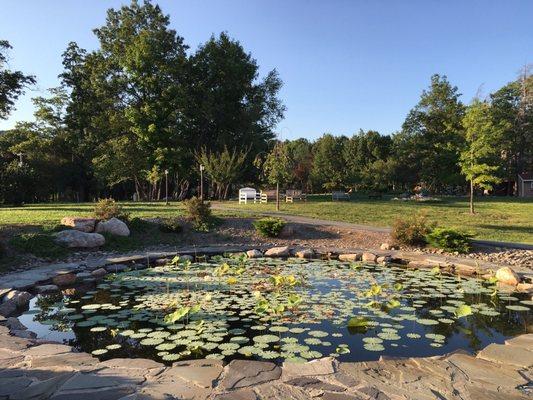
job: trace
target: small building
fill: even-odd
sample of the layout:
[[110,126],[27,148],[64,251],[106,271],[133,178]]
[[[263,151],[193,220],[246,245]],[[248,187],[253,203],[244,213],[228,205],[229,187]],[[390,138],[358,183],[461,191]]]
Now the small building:
[[520,173],[522,174],[518,174],[518,196],[521,197],[533,197],[533,173]]

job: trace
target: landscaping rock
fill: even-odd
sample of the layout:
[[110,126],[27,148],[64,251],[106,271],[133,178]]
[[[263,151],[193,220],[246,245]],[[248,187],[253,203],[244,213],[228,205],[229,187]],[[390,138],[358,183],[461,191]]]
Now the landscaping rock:
[[526,350],[523,347],[511,345],[503,345],[492,343],[478,353],[477,357],[492,362],[511,365],[522,368],[528,368],[533,366],[533,351]]
[[99,268],[91,272],[91,275],[95,278],[100,278],[106,275],[107,273],[106,269],[102,268]]
[[325,357],[311,361],[304,363],[284,362],[282,367],[283,373],[283,377],[304,376],[327,375],[331,374],[335,372],[334,365],[334,361],[333,357]]
[[380,249],[383,250],[390,250],[391,248],[390,244],[388,243],[383,243],[382,245],[381,243]]
[[184,255],[179,255],[179,260],[183,262],[188,261],[192,262],[194,261],[194,257],[191,255],[186,254]]
[[66,247],[71,248],[90,248],[97,247],[101,246],[105,244],[105,237],[98,233],[87,233],[75,230],[64,230],[66,231],[61,231],[55,234],[55,242]]
[[389,256],[381,256],[377,258],[376,262],[381,264],[385,263],[389,263],[392,262],[392,258]]
[[181,362],[174,363],[170,369],[165,373],[173,374],[182,379],[204,388],[212,388],[223,370],[223,362],[219,360],[190,360]]
[[250,258],[259,258],[263,256],[262,252],[256,249],[254,249],[246,252],[247,257]]
[[10,331],[17,330],[25,330],[28,328],[17,319],[19,318],[12,317],[8,317],[6,321],[6,325],[9,329]]
[[76,281],[76,274],[72,273],[68,273],[66,274],[62,274],[55,276],[52,280],[53,283],[58,286],[68,286],[73,285]]
[[55,292],[59,290],[58,286],[54,285],[42,285],[40,286],[36,286],[35,290],[36,288],[37,293],[42,294]]
[[95,228],[96,219],[92,218],[74,217],[63,217],[60,224],[71,227],[75,230],[87,233],[93,232]]
[[35,339],[37,338],[37,334],[31,331],[27,330],[12,330],[10,333],[14,336],[27,339]]
[[130,236],[130,231],[126,224],[122,221],[116,218],[111,218],[110,220],[104,221],[98,223],[95,230],[98,233],[107,233],[118,236]]
[[87,272],[81,272],[76,274],[76,279],[80,281],[82,281],[89,278],[93,278],[92,277],[91,273]]
[[267,250],[264,255],[268,257],[288,257],[290,254],[290,249],[287,245],[282,247],[274,247]]
[[365,262],[376,262],[377,258],[377,256],[373,253],[368,252],[364,252],[362,255],[362,261]]
[[107,265],[103,268],[105,268],[107,272],[112,273],[117,273],[122,272],[129,268],[126,264],[110,264],[112,265]]
[[337,258],[341,261],[360,261],[362,258],[362,254],[358,253],[351,253],[349,254],[340,254]]
[[13,301],[14,301],[17,307],[20,308],[25,308],[27,307],[30,300],[33,296],[29,293],[25,291],[14,290],[9,292],[3,297],[2,302]]
[[10,300],[0,304],[0,315],[7,317],[11,316],[17,313],[17,302],[13,300]]
[[295,254],[296,257],[305,259],[312,258],[314,257],[315,253],[313,249],[302,249],[304,250],[297,251]]
[[521,292],[529,293],[533,293],[533,284],[531,283],[518,283],[518,285],[516,287],[517,290]]
[[281,369],[275,364],[271,362],[244,360],[232,360],[225,368],[223,376],[218,386],[223,389],[236,389],[271,381],[279,378],[281,374]]
[[495,275],[499,282],[510,285],[516,286],[520,281],[520,279],[514,270],[509,267],[504,267],[497,270]]

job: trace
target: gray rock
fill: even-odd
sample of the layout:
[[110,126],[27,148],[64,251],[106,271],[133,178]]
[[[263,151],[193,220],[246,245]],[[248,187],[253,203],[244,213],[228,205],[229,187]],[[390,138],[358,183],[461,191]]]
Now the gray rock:
[[24,355],[32,357],[42,357],[72,352],[73,348],[69,346],[65,345],[57,344],[43,344],[41,345],[35,346],[25,350]]
[[325,382],[318,379],[314,377],[298,377],[290,380],[286,382],[287,384],[300,387],[306,390],[323,390],[333,392],[342,392],[346,390],[346,389],[340,386]]
[[0,315],[7,317],[14,315],[17,313],[17,302],[13,300],[10,300],[0,304]]
[[130,231],[127,225],[122,221],[116,218],[111,218],[110,220],[104,221],[99,222],[96,227],[95,232],[100,233],[106,233],[117,236],[123,236],[125,237],[130,235]]
[[259,258],[263,256],[262,252],[256,249],[252,249],[254,250],[248,250],[246,253],[247,257],[250,258]]
[[51,285],[53,284],[49,285],[46,285],[36,286],[35,290],[36,288],[37,293],[42,294],[55,292],[59,290],[58,286],[56,285]]
[[[59,392],[50,397],[51,400],[118,400],[123,398],[135,392],[135,389],[131,387],[114,387],[109,389],[99,390],[96,392],[91,390],[85,391],[77,391]],[[169,397],[155,397],[157,399],[166,399]],[[154,397],[150,397],[147,399],[153,399]]]
[[233,360],[225,367],[223,376],[218,386],[224,389],[235,389],[263,383],[278,379],[281,374],[281,369],[273,363],[269,362],[242,360]]
[[335,372],[334,367],[334,359],[331,357],[323,357],[323,358],[304,363],[297,363],[285,362],[282,367],[283,373],[283,377],[288,376],[308,376],[327,375],[331,374]]
[[76,274],[76,278],[77,280],[82,281],[88,278],[92,278],[92,277],[91,273],[87,272],[80,272]]
[[110,273],[117,273],[122,272],[125,270],[129,268],[126,264],[111,264],[105,266],[106,271]]
[[290,248],[287,246],[283,246],[281,247],[274,247],[267,250],[264,255],[268,257],[288,257],[290,254]]
[[106,269],[102,268],[99,268],[91,272],[92,277],[96,278],[100,278],[106,275],[107,273]]
[[53,280],[52,281],[55,285],[60,286],[68,286],[73,285],[76,281],[76,274],[72,273],[68,273],[66,274],[60,274],[51,279]]
[[14,336],[27,339],[35,339],[37,338],[37,334],[31,331],[27,330],[11,330],[10,334],[11,333]]
[[166,374],[174,374],[180,378],[193,383],[198,386],[205,388],[212,388],[223,370],[223,365],[222,361],[216,360],[189,360],[191,361],[186,361],[174,363],[171,368],[167,369]]
[[67,226],[72,227],[72,229],[88,233],[93,232],[96,224],[96,219],[92,218],[76,217],[65,217],[61,219],[61,224]]
[[16,304],[18,308],[23,308],[27,307],[29,302],[33,296],[29,293],[25,291],[14,290],[12,291],[11,291],[5,295],[2,301],[5,302],[12,300],[15,301]]
[[32,380],[26,377],[17,377],[11,378],[0,379],[0,396],[7,396],[14,395],[28,386],[32,383]]
[[61,231],[55,234],[55,242],[63,246],[70,248],[92,248],[101,246],[105,244],[105,237],[98,233],[87,233],[79,231],[73,230],[64,230],[66,231]]
[[68,372],[62,373],[55,372],[53,376],[48,379],[33,384],[21,390],[14,395],[10,396],[10,400],[40,399],[48,398],[73,374]]
[[307,259],[312,258],[315,256],[315,253],[313,249],[304,249],[300,250],[295,253],[296,257],[301,258]]
[[6,325],[9,329],[10,330],[25,330],[28,328],[17,319],[19,318],[12,317],[8,317],[6,321]]

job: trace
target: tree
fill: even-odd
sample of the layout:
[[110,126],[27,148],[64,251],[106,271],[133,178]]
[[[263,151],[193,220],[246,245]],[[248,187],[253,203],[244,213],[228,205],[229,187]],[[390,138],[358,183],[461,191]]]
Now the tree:
[[20,71],[12,71],[7,68],[7,62],[8,58],[6,52],[13,47],[5,40],[0,40],[0,119],[6,119],[13,110],[16,101],[24,92],[25,88],[36,83],[35,77],[31,75],[26,75]]
[[340,188],[344,186],[346,182],[346,174],[343,156],[344,147],[348,139],[344,136],[336,137],[330,134],[325,134],[315,142],[313,146],[314,157],[311,175],[314,183],[327,190],[332,190]]
[[504,123],[495,123],[492,113],[490,104],[477,99],[468,107],[463,119],[463,123],[465,130],[465,147],[461,153],[460,162],[461,171],[470,183],[470,212],[474,215],[474,192],[476,187],[491,190],[494,183],[498,183],[501,179],[496,175],[499,168],[498,161],[499,153],[496,144],[500,141],[502,134],[509,127]]
[[427,185],[429,189],[438,191],[448,185],[455,184],[461,182],[458,161],[463,138],[462,129],[462,120],[464,113],[464,106],[459,100],[460,95],[457,88],[449,83],[446,77],[437,74],[432,76],[429,90],[423,90],[419,103],[411,110],[402,126],[403,140],[403,152],[410,155],[411,160],[414,164],[419,180]]
[[292,165],[287,145],[282,142],[277,142],[271,151],[267,156],[263,166],[264,173],[269,183],[276,185],[276,210],[279,211],[279,186],[287,183],[293,178],[292,171]]
[[209,152],[205,147],[201,152],[197,154],[196,159],[199,164],[204,166],[207,174],[213,181],[215,188],[215,194],[219,200],[224,200],[228,198],[230,186],[237,180],[242,173],[242,167],[247,157],[248,151],[244,151],[238,152],[235,148],[231,153],[225,145],[223,152]]

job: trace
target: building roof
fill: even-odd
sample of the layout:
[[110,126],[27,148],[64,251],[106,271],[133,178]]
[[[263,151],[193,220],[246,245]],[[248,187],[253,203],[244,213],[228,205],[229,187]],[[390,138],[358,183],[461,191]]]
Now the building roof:
[[520,173],[519,175],[521,179],[525,181],[532,180],[533,180],[533,173]]

